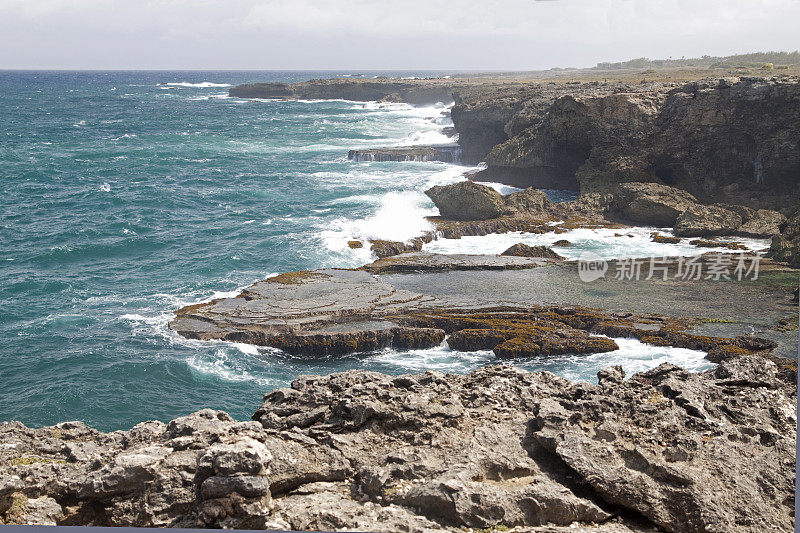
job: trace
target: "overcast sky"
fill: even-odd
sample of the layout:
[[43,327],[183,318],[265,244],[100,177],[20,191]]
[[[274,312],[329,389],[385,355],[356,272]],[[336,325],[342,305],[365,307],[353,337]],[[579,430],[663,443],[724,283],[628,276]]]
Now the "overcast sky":
[[317,0],[0,0],[0,68],[127,69],[395,69],[502,70],[592,66],[600,61],[615,61],[645,56],[652,58],[729,54],[763,50],[795,50],[800,48],[800,0]]

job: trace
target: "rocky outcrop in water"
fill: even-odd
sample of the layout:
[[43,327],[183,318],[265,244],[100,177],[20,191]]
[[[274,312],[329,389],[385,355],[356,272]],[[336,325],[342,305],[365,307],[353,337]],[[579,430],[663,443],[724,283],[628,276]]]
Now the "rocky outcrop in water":
[[492,256],[450,256],[435,254],[410,253],[383,259],[358,270],[331,269],[283,274],[257,283],[245,289],[237,296],[184,307],[177,312],[169,327],[184,337],[205,340],[226,340],[276,348],[297,356],[320,357],[370,351],[392,346],[399,348],[427,348],[437,346],[446,339],[451,347],[461,350],[493,350],[497,357],[527,357],[568,353],[577,354],[594,353],[618,349],[613,340],[598,335],[613,337],[634,337],[651,344],[705,350],[744,349],[746,353],[773,350],[774,344],[752,344],[744,337],[713,337],[693,334],[688,331],[690,324],[681,319],[627,313],[614,313],[571,305],[551,306],[545,305],[499,306],[500,296],[495,294],[506,282],[518,292],[522,289],[517,283],[483,277],[493,289],[481,306],[473,294],[464,303],[456,290],[455,298],[437,297],[425,293],[399,289],[376,274],[418,272],[431,276],[441,272],[466,271],[492,273],[520,270],[533,271],[570,266],[551,258]]
[[544,246],[532,246],[522,243],[518,243],[513,245],[500,254],[503,256],[530,257],[539,257],[557,260],[563,259],[564,258],[548,247]]
[[459,163],[460,149],[456,144],[452,146],[423,146],[407,147],[385,148],[377,148],[350,150],[348,154],[348,159],[359,162],[415,161],[418,162],[424,162],[437,161],[449,163]]
[[384,78],[382,79],[317,79],[295,84],[277,83],[253,83],[236,86],[229,89],[229,95],[233,97],[276,99],[341,99],[359,101],[403,102],[412,104],[425,105],[454,102],[453,90],[468,84],[460,80],[431,79],[427,80],[400,80]]
[[440,216],[446,219],[471,221],[497,218],[505,212],[505,201],[502,195],[490,187],[470,181],[463,181],[451,185],[441,186],[434,186],[424,192],[431,199],[439,210]]
[[33,430],[17,422],[0,424],[0,522],[5,524],[342,530],[430,532],[520,527],[535,533],[587,529],[600,532],[792,531],[795,425],[794,378],[772,362],[752,355],[725,360],[715,369],[696,375],[669,364],[627,378],[618,366],[598,373],[599,384],[575,383],[548,373],[532,373],[507,366],[489,366],[467,375],[425,374],[392,376],[362,371],[297,378],[290,387],[271,392],[249,422],[237,422],[221,411],[204,410],[169,422],[144,422],[127,431],[101,433],[75,421]]
[[441,218],[448,220],[465,221],[478,221],[498,218],[502,216],[513,217],[537,217],[546,220],[562,215],[573,205],[564,203],[560,208],[551,202],[543,191],[531,188],[504,196],[492,188],[482,184],[468,180],[444,186],[435,186],[425,191],[439,210]]

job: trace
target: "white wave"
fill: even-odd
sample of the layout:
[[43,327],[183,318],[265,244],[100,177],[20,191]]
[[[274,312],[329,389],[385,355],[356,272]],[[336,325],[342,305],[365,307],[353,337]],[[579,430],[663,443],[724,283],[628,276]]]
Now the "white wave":
[[109,139],[113,142],[115,142],[124,139],[135,138],[139,135],[132,133],[129,134],[123,134],[122,136]]
[[[245,381],[257,383],[261,385],[274,387],[276,383],[270,379],[254,375],[248,368],[247,361],[232,355],[225,349],[220,348],[211,353],[199,353],[187,359],[187,365],[193,370],[201,374],[209,375],[230,382],[241,382]],[[253,346],[236,344],[233,347],[247,346],[247,351],[242,350],[247,356],[258,355],[258,349]]]
[[516,192],[522,191],[524,189],[506,185],[501,183],[491,182],[480,182],[480,184],[490,187],[494,189],[498,192],[503,195],[507,195]]
[[[338,218],[326,224],[327,228],[319,233],[326,248],[335,254],[349,257],[353,264],[369,262],[373,257],[367,241],[377,239],[406,242],[434,228],[425,218],[435,213],[435,209],[429,206],[430,202],[422,193],[414,191],[394,191],[372,200],[380,203],[374,215],[361,219]],[[364,242],[364,248],[350,249],[347,242],[357,240]]]
[[446,135],[439,129],[430,129],[428,130],[424,130],[416,131],[410,134],[404,139],[397,143],[398,146],[438,145],[450,145],[454,143],[454,139]]
[[705,359],[706,352],[681,348],[653,346],[643,343],[637,339],[614,338],[620,349],[599,354],[547,356],[508,360],[498,360],[491,350],[464,352],[450,349],[446,341],[434,348],[399,351],[391,348],[383,350],[365,361],[369,369],[392,372],[421,372],[431,370],[442,372],[466,373],[486,365],[501,362],[514,365],[530,371],[548,371],[574,381],[585,381],[596,382],[596,375],[600,370],[620,364],[627,375],[652,369],[665,362],[675,364],[693,372],[698,372],[713,368],[714,364]]
[[[514,232],[481,236],[467,236],[460,239],[439,239],[425,245],[424,251],[449,254],[498,254],[515,244],[520,243],[550,246],[558,240],[568,240],[571,245],[556,248],[557,252],[568,259],[578,259],[583,252],[590,251],[607,260],[629,258],[680,256],[692,256],[725,249],[704,247],[699,247],[689,244],[690,239],[684,239],[678,244],[669,244],[652,242],[651,234],[657,232],[666,236],[672,236],[671,228],[639,227],[618,229],[603,228],[597,229],[573,229],[560,233],[552,232],[541,234]],[[769,239],[721,237],[712,240],[723,242],[740,242],[753,252],[769,246]]]
[[161,86],[182,87],[204,88],[217,87],[230,87],[231,84],[224,83],[202,82],[197,83],[185,82],[170,82],[161,84]]
[[109,192],[111,191],[111,187],[109,183],[103,183],[99,188],[101,191],[105,192]]

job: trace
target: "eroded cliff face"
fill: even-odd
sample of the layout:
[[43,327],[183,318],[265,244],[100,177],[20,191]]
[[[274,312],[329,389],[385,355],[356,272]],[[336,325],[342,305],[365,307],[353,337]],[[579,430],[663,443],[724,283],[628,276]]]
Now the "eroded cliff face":
[[685,84],[659,82],[628,85],[592,82],[580,84],[541,83],[498,99],[473,92],[456,104],[451,113],[461,141],[464,162],[486,161],[488,168],[479,179],[503,181],[513,185],[573,189],[590,192],[622,181],[645,181],[662,183],[687,190],[703,202],[732,202],[758,207],[784,208],[800,200],[800,81],[789,77],[780,79],[742,78],[709,79]]

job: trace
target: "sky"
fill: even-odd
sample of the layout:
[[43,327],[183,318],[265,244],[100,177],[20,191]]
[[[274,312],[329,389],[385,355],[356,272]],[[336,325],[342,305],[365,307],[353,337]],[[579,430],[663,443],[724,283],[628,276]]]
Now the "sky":
[[590,67],[601,61],[619,61],[638,57],[675,58],[775,50],[793,51],[800,48],[800,0],[335,0],[0,0],[0,69],[97,69],[392,70],[531,70],[558,67]]

